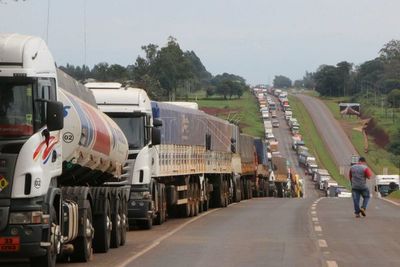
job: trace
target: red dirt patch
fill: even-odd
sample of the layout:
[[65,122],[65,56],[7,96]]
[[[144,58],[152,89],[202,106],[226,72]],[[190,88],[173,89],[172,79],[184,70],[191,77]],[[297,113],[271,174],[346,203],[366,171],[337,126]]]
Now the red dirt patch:
[[380,147],[383,148],[387,147],[386,146],[390,141],[390,139],[387,133],[382,128],[378,127],[376,122],[374,118],[372,118],[368,124],[366,130],[366,132],[368,136],[372,136],[374,138],[374,142]]

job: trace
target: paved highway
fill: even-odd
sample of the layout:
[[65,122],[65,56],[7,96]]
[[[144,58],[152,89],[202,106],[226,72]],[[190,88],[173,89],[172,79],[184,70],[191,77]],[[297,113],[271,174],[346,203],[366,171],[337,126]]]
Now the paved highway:
[[[339,266],[357,267],[362,266],[400,266],[400,234],[399,226],[400,216],[399,207],[379,199],[372,199],[365,218],[354,218],[351,199],[327,198],[319,198],[319,192],[315,190],[310,180],[306,177],[306,197],[302,199],[276,198],[258,198],[231,205],[227,208],[214,210],[193,218],[168,220],[164,225],[154,227],[149,231],[129,231],[127,245],[118,249],[112,249],[108,254],[95,254],[91,263],[62,263],[58,266],[76,267],[175,266],[219,266],[326,266],[330,267]],[[285,121],[280,114],[280,129],[274,129],[274,133],[279,140],[279,144],[282,155],[287,156],[293,165],[297,166],[297,160],[290,147],[290,134]],[[323,127],[335,122],[324,119]],[[345,153],[353,153],[350,149]],[[297,172],[302,173],[300,168]]]
[[342,128],[338,122],[333,116],[325,104],[320,100],[316,98],[301,94],[297,94],[296,97],[302,101],[315,124],[320,135],[328,148],[333,159],[337,166],[342,167],[344,170],[345,177],[348,177],[348,173],[350,165],[351,156],[357,154],[358,154]]
[[[280,124],[279,128],[274,128],[273,131],[275,137],[277,138],[279,145],[278,145],[281,155],[289,160],[291,166],[295,168],[296,172],[303,178],[304,187],[303,185],[304,195],[305,198],[310,197],[317,197],[322,196],[322,193],[316,190],[312,181],[310,181],[309,176],[305,176],[304,171],[299,165],[297,156],[296,152],[292,148],[292,141],[290,129],[284,117],[284,111],[278,111],[277,114]],[[278,104],[279,103],[278,99],[273,97],[274,101]]]

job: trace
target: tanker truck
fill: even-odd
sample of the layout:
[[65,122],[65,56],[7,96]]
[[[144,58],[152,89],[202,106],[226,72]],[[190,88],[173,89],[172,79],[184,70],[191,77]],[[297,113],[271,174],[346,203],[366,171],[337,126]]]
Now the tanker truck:
[[106,252],[110,246],[115,247],[124,244],[126,236],[128,188],[120,185],[110,185],[106,183],[120,181],[128,152],[128,143],[121,129],[109,118],[97,109],[92,93],[63,72],[56,70],[53,58],[44,41],[37,37],[14,34],[0,34],[0,208],[0,260],[29,259],[31,266],[55,266],[57,258],[75,261],[88,261],[91,257],[92,252]]
[[130,168],[127,172],[129,183],[131,187],[128,209],[128,219],[131,226],[150,229],[153,224],[161,224],[169,217],[183,217],[194,216],[210,207],[224,207],[234,200],[239,201],[240,187],[234,187],[241,171],[240,166],[240,158],[237,153],[232,153],[236,148],[239,137],[239,132],[236,126],[228,122],[205,113],[195,108],[197,105],[151,101],[144,90],[139,88],[124,87],[118,83],[87,83],[86,86],[91,89],[95,96],[99,108],[115,121],[123,130],[128,139]]

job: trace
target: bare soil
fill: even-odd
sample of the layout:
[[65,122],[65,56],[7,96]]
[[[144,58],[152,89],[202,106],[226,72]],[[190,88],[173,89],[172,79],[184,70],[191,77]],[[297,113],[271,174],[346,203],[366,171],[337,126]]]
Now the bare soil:
[[[390,138],[386,132],[381,128],[377,126],[376,121],[372,118],[371,118],[366,129],[367,135],[373,137],[375,143],[381,148],[385,148],[388,143],[390,142]],[[355,125],[355,123],[353,122],[348,121],[344,119],[340,119],[339,122],[348,137],[351,139],[351,134],[353,129],[361,132],[362,130],[363,123],[366,119],[360,120],[360,122]]]

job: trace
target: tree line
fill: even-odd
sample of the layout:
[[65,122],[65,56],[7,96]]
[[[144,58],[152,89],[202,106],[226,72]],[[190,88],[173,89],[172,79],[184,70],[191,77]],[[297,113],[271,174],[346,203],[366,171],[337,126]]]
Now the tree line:
[[155,100],[174,100],[178,98],[186,98],[192,93],[201,90],[205,91],[207,97],[214,95],[220,95],[227,99],[235,96],[240,98],[245,90],[248,89],[245,79],[237,75],[225,73],[214,76],[208,71],[194,51],[183,51],[175,38],[169,36],[167,44],[163,47],[153,44],[149,44],[141,47],[145,56],[138,56],[134,63],[125,67],[118,64],[110,64],[103,62],[94,65],[91,69],[87,66],[76,66],[69,64],[59,67],[64,71],[76,79],[82,82],[88,81],[111,82],[117,82],[146,90],[150,97]]
[[298,86],[316,90],[323,96],[355,96],[368,92],[366,91],[382,94],[392,94],[396,97],[388,97],[389,104],[398,106],[400,103],[400,98],[397,97],[400,93],[400,40],[391,40],[380,49],[378,55],[375,59],[369,60],[359,65],[355,65],[346,61],[342,61],[334,65],[322,65],[314,72],[307,72],[302,80],[294,81]]

